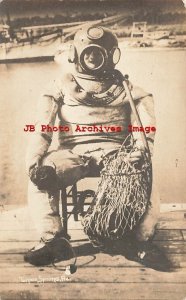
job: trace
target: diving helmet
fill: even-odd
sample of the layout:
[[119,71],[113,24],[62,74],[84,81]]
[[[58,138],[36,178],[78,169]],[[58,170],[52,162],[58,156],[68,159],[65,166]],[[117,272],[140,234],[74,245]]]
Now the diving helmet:
[[83,27],[75,34],[74,41],[73,45],[71,45],[69,55],[69,62],[75,63],[78,68],[78,71],[82,73],[95,74],[107,72],[113,70],[115,66],[118,62],[120,58],[120,50],[118,47],[118,42],[116,36],[109,29],[99,26],[94,25],[90,26]]

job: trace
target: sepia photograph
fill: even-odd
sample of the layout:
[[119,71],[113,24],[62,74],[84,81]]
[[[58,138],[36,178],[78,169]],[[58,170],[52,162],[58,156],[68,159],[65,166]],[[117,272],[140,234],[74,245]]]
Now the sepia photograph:
[[0,0],[0,183],[0,300],[108,300],[186,300],[186,95],[186,0]]

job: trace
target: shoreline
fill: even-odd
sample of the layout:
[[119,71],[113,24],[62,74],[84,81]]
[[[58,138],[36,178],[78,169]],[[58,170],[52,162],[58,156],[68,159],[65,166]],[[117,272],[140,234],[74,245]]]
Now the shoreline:
[[[55,55],[50,55],[52,56],[44,56],[17,58],[4,59],[0,59],[0,64],[10,64],[23,63],[27,63],[48,62],[55,61]],[[122,47],[125,50],[123,51],[132,52],[148,52],[169,51],[186,51],[186,47],[125,47],[123,44]]]
[[178,50],[181,51],[186,50],[186,47],[155,47],[157,46],[153,47],[125,47],[123,44],[122,47],[125,51],[140,51],[138,52],[147,51],[174,51]]

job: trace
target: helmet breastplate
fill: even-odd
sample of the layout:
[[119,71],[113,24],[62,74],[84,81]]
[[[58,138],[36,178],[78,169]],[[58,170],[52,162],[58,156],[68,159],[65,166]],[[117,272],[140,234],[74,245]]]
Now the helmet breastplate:
[[112,80],[110,78],[110,85],[105,90],[104,81],[103,82],[103,91],[100,91],[97,87],[96,89],[96,84],[98,84],[100,88],[101,84],[99,79],[99,81],[94,79],[87,79],[83,78],[77,74],[71,74],[71,78],[65,83],[66,88],[66,92],[65,93],[68,98],[68,95],[80,104],[86,105],[89,106],[102,106],[107,105],[113,102],[124,90],[121,79],[122,75],[119,71],[115,70],[114,71],[114,72]]

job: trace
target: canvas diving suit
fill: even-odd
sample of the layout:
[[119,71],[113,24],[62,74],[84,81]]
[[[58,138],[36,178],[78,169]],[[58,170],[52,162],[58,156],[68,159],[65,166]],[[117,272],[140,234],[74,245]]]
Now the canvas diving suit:
[[[135,125],[135,120],[133,115],[124,89],[122,85],[122,74],[115,69],[111,77],[100,83],[93,80],[84,78],[76,73],[72,74],[63,74],[43,95],[39,101],[36,128],[36,132],[32,134],[27,156],[27,169],[30,170],[40,160],[41,164],[55,166],[57,173],[66,186],[71,185],[81,179],[91,174],[92,170],[98,168],[103,157],[114,150],[118,150],[128,134],[128,125]],[[47,239],[54,235],[62,230],[61,221],[59,214],[59,191],[57,190],[52,195],[45,190],[38,190],[37,186],[30,182],[29,189],[29,203],[33,218],[37,228],[40,232],[41,236]],[[141,118],[143,126],[155,126],[155,121],[153,109],[153,96],[136,87],[131,87],[131,91]],[[152,190],[151,204],[145,218],[138,228],[137,233],[138,240],[146,240],[153,234],[156,221],[157,204],[158,200],[154,198],[154,194]],[[48,152],[53,136],[57,132],[49,131],[41,132],[41,126],[48,124],[51,128],[56,124],[68,128],[68,131],[63,131],[58,133],[58,140],[59,144],[57,149]],[[148,132],[147,139],[152,154],[153,148],[154,132]],[[114,131],[98,131],[101,125],[104,128],[115,128]],[[87,80],[91,89],[87,90],[83,87],[84,81],[87,89]],[[141,143],[139,133],[135,133],[137,139]],[[106,91],[102,92],[108,86],[110,87]],[[94,93],[96,85],[96,91],[101,91]],[[84,131],[80,130],[84,127]]]
[[[81,29],[76,33],[72,47],[69,51],[69,65],[73,64],[72,72],[66,64],[58,78],[46,89],[38,103],[35,127],[36,131],[31,136],[27,154],[27,171],[30,175],[36,166],[49,166],[56,170],[57,178],[64,188],[100,170],[104,157],[119,149],[129,134],[129,125],[136,126],[135,118],[132,112],[126,92],[123,85],[124,75],[115,68],[120,56],[117,39],[111,31],[103,27],[90,26]],[[42,188],[30,181],[28,195],[28,201],[32,217],[37,229],[44,241],[50,240],[63,230],[59,210],[59,189],[54,186],[51,190],[47,186]],[[140,88],[134,86],[128,81],[129,86],[142,123],[144,127],[155,127],[154,107],[152,95],[145,92]],[[138,226],[135,233],[137,241],[146,241],[153,235],[158,213],[158,195],[154,188],[154,180],[151,195],[151,202],[142,220]],[[58,145],[53,151],[49,148],[55,133],[51,130],[41,130],[43,125],[51,129],[55,126],[68,129],[58,132]],[[151,154],[152,155],[155,131],[149,131],[146,135]],[[134,131],[133,135],[139,148],[142,146],[141,135]]]

